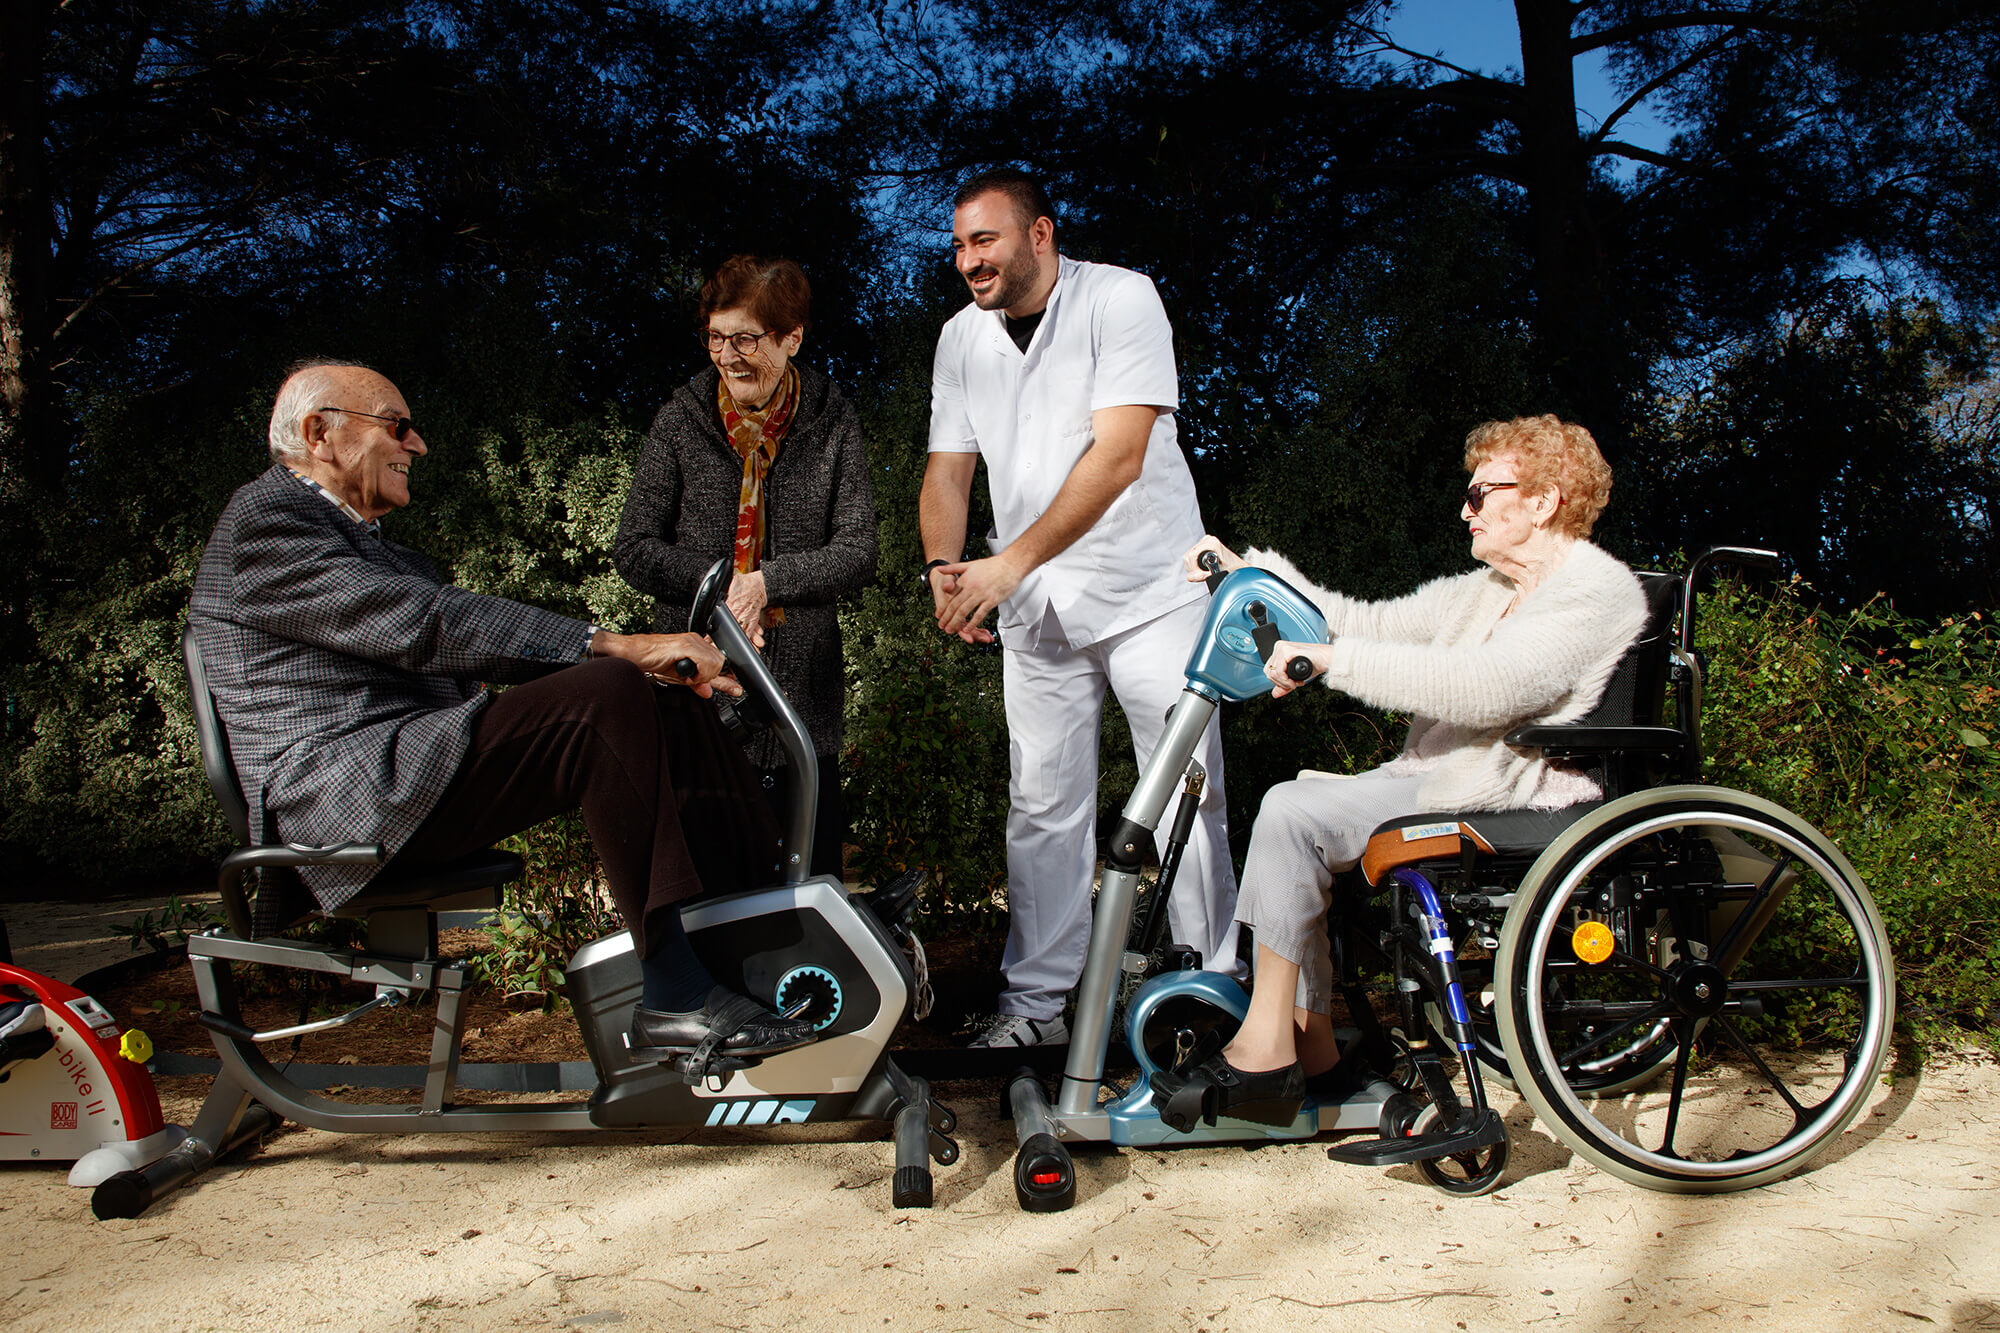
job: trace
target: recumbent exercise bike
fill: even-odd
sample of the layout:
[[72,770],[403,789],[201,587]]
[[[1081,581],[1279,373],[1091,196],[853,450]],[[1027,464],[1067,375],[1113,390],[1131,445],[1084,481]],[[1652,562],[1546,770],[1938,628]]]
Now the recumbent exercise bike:
[[[911,1007],[918,983],[905,949],[921,874],[914,872],[871,894],[850,896],[837,878],[808,876],[818,789],[817,761],[803,726],[739,625],[719,608],[730,565],[726,557],[709,570],[694,599],[689,632],[711,635],[778,734],[798,777],[784,822],[783,882],[770,888],[697,899],[681,909],[693,948],[719,983],[815,1023],[819,1041],[707,1079],[627,1055],[625,1042],[641,979],[628,930],[585,945],[565,967],[568,992],[597,1081],[588,1101],[456,1105],[468,966],[438,953],[438,912],[499,907],[501,886],[523,873],[519,857],[494,850],[443,866],[389,870],[328,916],[365,921],[365,945],[355,951],[275,937],[291,920],[292,867],[320,864],[382,864],[380,846],[250,845],[246,808],[191,628],[181,639],[205,773],[242,846],[223,859],[218,878],[227,925],[189,939],[188,958],[222,1068],[186,1139],[157,1161],[98,1184],[91,1203],[99,1218],[134,1217],[282,1118],[330,1131],[405,1134],[577,1131],[654,1127],[755,1126],[847,1120],[892,1121],[896,1165],[891,1188],[896,1207],[928,1207],[932,1201],[931,1161],[947,1166],[958,1158],[954,1113],[931,1098],[927,1081],[900,1070],[887,1047]],[[434,995],[436,1018],[426,1080],[411,1104],[365,1104],[323,1096],[297,1086],[262,1053],[266,1045],[361,1021],[373,1010],[414,1003]],[[331,974],[376,987],[375,998],[332,1018],[264,1031],[245,1025],[233,970],[246,965]],[[263,876],[255,898],[247,885],[254,871]]]

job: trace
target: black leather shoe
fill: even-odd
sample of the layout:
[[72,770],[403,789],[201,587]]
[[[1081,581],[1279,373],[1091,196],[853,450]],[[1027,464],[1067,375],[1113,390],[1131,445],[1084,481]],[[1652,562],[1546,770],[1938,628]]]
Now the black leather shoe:
[[731,1056],[766,1056],[806,1045],[818,1040],[809,1021],[782,1018],[755,1001],[718,985],[711,990],[701,1010],[681,1013],[664,1012],[635,1007],[628,1044],[632,1056],[644,1059],[663,1059],[677,1055],[722,1053]]
[[1357,1095],[1382,1076],[1368,1065],[1357,1053],[1344,1055],[1334,1066],[1304,1079],[1304,1091],[1320,1105],[1337,1104]]
[[1297,1061],[1275,1070],[1239,1071],[1219,1051],[1181,1070],[1153,1075],[1150,1083],[1154,1102],[1168,1126],[1189,1133],[1199,1119],[1212,1127],[1221,1116],[1279,1126],[1292,1125],[1301,1111],[1305,1093],[1305,1075]]

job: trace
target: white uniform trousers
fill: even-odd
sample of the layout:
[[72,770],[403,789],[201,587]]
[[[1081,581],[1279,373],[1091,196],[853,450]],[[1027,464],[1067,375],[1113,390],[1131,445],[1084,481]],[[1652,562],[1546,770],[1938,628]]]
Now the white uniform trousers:
[[[1055,1017],[1080,977],[1091,923],[1091,892],[1095,866],[1099,734],[1104,691],[1108,684],[1129,719],[1137,762],[1142,771],[1185,684],[1184,668],[1208,609],[1204,601],[1192,603],[1086,648],[1059,641],[1004,651],[1005,708],[1010,737],[1011,774],[1007,856],[1010,929],[1002,964],[1006,982],[997,1011],[1040,1020]],[[1207,968],[1241,975],[1236,953],[1236,885],[1227,841],[1225,792],[1218,720],[1212,719],[1194,756],[1207,772],[1207,785],[1169,902],[1170,938],[1200,950]],[[1170,802],[1156,837],[1162,848],[1176,805]]]

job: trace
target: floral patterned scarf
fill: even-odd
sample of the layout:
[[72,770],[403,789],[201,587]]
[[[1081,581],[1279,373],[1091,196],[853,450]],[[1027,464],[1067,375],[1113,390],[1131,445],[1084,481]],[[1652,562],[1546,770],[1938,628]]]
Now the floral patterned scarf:
[[[744,410],[733,400],[725,383],[717,380],[717,405],[728,440],[744,462],[734,552],[734,570],[745,574],[759,569],[767,531],[763,484],[794,414],[799,395],[799,377],[796,368],[788,365],[776,391],[762,409]],[[771,624],[783,623],[782,610],[773,608],[767,612]]]

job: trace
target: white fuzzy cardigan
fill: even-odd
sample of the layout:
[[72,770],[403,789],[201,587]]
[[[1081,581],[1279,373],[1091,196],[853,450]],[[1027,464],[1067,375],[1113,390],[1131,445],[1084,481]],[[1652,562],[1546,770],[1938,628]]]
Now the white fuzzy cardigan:
[[1549,763],[1537,748],[1508,746],[1503,736],[1522,724],[1578,721],[1595,706],[1622,656],[1645,627],[1646,609],[1639,582],[1624,564],[1589,542],[1576,542],[1556,568],[1503,619],[1516,590],[1513,582],[1491,568],[1434,580],[1406,596],[1382,602],[1363,601],[1317,586],[1280,554],[1252,549],[1244,559],[1281,577],[1312,598],[1329,620],[1332,656],[1325,683],[1376,707],[1401,710],[1414,715],[1401,755],[1377,771],[1396,776],[1428,775],[1420,793],[1425,804],[1438,811],[1561,807],[1602,795],[1590,774]]

